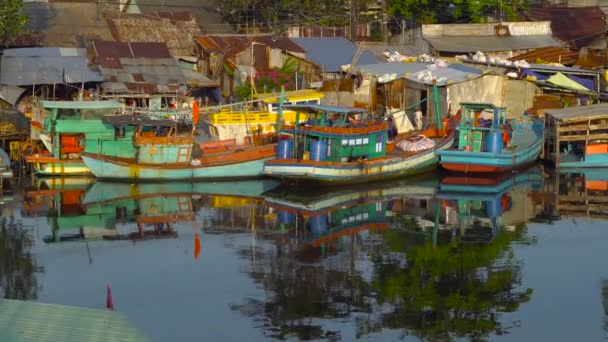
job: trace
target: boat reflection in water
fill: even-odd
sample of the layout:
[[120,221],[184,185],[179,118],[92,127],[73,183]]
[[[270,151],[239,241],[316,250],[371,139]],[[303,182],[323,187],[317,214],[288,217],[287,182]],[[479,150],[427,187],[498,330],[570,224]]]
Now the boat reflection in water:
[[[474,184],[467,178],[459,185],[456,179],[422,178],[405,181],[367,185],[327,192],[322,189],[303,191],[282,186],[265,193],[267,204],[276,214],[281,227],[290,238],[256,253],[256,257],[248,260],[250,277],[267,292],[266,299],[248,298],[232,308],[248,316],[264,327],[266,334],[274,338],[325,339],[351,339],[383,333],[385,338],[413,335],[423,339],[449,339],[460,337],[480,339],[512,329],[516,323],[508,320],[502,313],[515,311],[532,296],[532,289],[522,287],[521,261],[513,254],[512,243],[529,243],[525,223],[542,209],[531,194],[540,188],[541,180],[538,170],[533,170],[493,181],[492,189]],[[346,327],[336,322],[353,322]]]
[[28,204],[26,212],[29,216],[45,214],[53,235],[43,238],[48,243],[66,241],[87,241],[99,239],[110,240],[139,240],[178,237],[175,228],[176,223],[192,222],[192,228],[198,236],[195,217],[198,201],[204,195],[210,196],[215,193],[230,194],[258,195],[279,183],[275,181],[248,181],[224,183],[191,183],[135,184],[100,182],[91,183],[90,179],[65,178],[67,179],[45,179],[38,182],[37,189],[27,192]]

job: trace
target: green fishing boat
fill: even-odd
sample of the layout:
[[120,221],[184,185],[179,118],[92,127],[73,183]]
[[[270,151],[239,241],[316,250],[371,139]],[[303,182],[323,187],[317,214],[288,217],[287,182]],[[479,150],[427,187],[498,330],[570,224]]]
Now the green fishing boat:
[[[101,118],[108,115],[114,115],[122,111],[123,105],[116,101],[104,100],[100,101],[41,101],[41,104],[49,113],[42,126],[39,137],[48,151],[36,153],[26,157],[26,161],[32,164],[35,171],[42,175],[91,175],[90,171],[83,162],[80,155],[84,152],[100,153],[101,149],[108,150],[116,150],[117,154],[129,153],[130,141],[132,136],[131,132],[119,132],[122,134],[116,134],[114,127],[102,123]],[[104,144],[100,144],[101,139],[105,139]]]

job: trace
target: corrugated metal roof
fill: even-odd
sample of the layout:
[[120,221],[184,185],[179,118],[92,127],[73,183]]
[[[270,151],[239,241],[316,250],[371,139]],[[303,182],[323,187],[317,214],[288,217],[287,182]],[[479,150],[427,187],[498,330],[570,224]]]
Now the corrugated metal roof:
[[511,61],[519,61],[524,60],[530,62],[535,62],[540,59],[547,62],[564,64],[565,65],[571,65],[576,63],[578,59],[578,52],[563,48],[555,47],[544,47],[546,48],[541,48],[510,58]]
[[130,15],[117,17],[108,19],[113,36],[117,41],[126,42],[153,42],[157,43],[161,42],[166,44],[173,57],[191,56],[195,45],[194,38],[202,34],[199,26],[195,19],[187,12],[159,12],[157,17],[146,15]]
[[529,69],[543,71],[541,70],[552,71],[570,73],[576,73],[594,75],[599,74],[602,72],[592,70],[584,69],[569,67],[556,66],[544,64],[537,64],[531,63],[529,65]]
[[304,49],[291,39],[286,37],[279,37],[263,36],[253,37],[253,41],[263,44],[269,47],[274,49],[278,49],[291,52],[300,53],[304,53],[307,51]]
[[491,36],[496,36],[496,28],[499,26],[508,28],[509,36],[538,35],[552,35],[550,21],[535,21],[533,22],[513,22],[491,23],[477,23],[455,24],[438,24],[422,25],[422,34],[424,38],[433,37],[441,38],[442,37],[468,37]]
[[149,341],[149,339],[130,323],[124,314],[112,311],[78,307],[13,300],[0,299],[0,340],[4,342],[55,342],[59,341],[66,342],[77,342],[102,341],[106,342]]
[[531,49],[545,47],[560,47],[563,45],[550,35],[544,35],[533,35],[511,36],[506,37],[490,36],[444,37],[440,38],[436,37],[425,37],[434,50],[444,52],[462,53],[482,51],[483,52],[496,52]]
[[224,19],[222,14],[216,10],[218,4],[216,0],[173,0],[169,1],[165,0],[136,0],[137,4],[145,14],[151,14],[157,11],[166,12],[168,9],[173,10],[186,11],[190,13],[202,27],[206,33],[213,34],[223,34],[234,33],[232,26]]
[[116,6],[93,1],[87,1],[80,3],[65,3],[27,2],[23,4],[23,11],[28,17],[28,29],[32,33],[39,39],[42,46],[86,47],[87,41],[91,39],[97,39],[112,40],[113,38],[108,25],[102,13],[108,9]]
[[595,68],[600,67],[604,67],[608,65],[608,49],[603,49],[583,48],[580,52],[579,59],[576,64],[585,67]]
[[94,50],[100,71],[106,81],[102,83],[102,87],[105,91],[115,93],[141,93],[148,94],[185,92],[188,85],[195,87],[214,87],[218,84],[209,80],[201,74],[192,70],[186,70],[181,67],[177,59],[171,57],[165,44],[161,43],[131,43],[94,41]]
[[545,109],[545,115],[550,115],[562,121],[572,121],[581,118],[595,117],[599,116],[608,117],[608,103],[604,103],[600,104],[590,105],[586,106],[572,107],[561,109]]
[[70,83],[93,82],[98,82],[104,80],[100,74],[89,67],[85,49],[63,48],[21,48],[17,49],[7,49],[1,60],[1,68],[0,83],[4,84],[17,86],[37,84]]
[[575,49],[579,49],[591,43],[598,38],[604,35],[606,31],[606,17],[603,11],[598,7],[558,8],[560,7],[531,7],[526,12],[527,16],[533,20],[551,21],[551,28],[555,37]]
[[[318,65],[323,67],[323,70],[327,72],[337,72],[341,70],[341,66],[352,63],[353,58],[357,50],[357,46],[345,38],[341,37],[328,37],[324,38],[295,38],[291,39],[307,51],[306,58]],[[364,51],[359,58],[357,65],[373,64],[378,62],[377,58],[369,51]]]
[[362,74],[369,74],[378,77],[387,74],[397,74],[396,78],[405,78],[411,81],[424,84],[432,84],[432,82],[427,82],[417,77],[420,73],[430,71],[434,79],[438,80],[443,79],[443,81],[436,83],[440,86],[460,82],[479,77],[482,75],[482,71],[478,69],[460,64],[451,64],[443,68],[435,68],[434,64],[414,63],[391,62],[389,63],[381,63],[369,65],[363,65],[357,68]]
[[235,56],[238,53],[244,50],[248,47],[250,43],[248,39],[242,36],[205,36],[201,37],[196,37],[196,42],[202,47],[209,52],[221,52],[228,58]]

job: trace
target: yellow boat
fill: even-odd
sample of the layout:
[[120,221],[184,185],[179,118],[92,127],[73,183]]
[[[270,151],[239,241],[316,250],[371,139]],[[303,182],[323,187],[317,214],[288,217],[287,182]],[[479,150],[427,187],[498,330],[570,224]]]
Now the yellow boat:
[[[226,108],[216,112],[208,113],[209,134],[217,140],[236,139],[237,146],[243,144],[246,136],[250,136],[254,134],[259,134],[264,135],[276,132],[278,117],[277,111],[279,103],[280,93],[267,93],[254,95],[256,101],[253,105],[248,107],[235,105],[233,108]],[[312,89],[302,89],[304,90],[290,91],[285,92],[285,96],[284,105],[305,104],[320,104],[320,100],[325,95]],[[296,121],[296,112],[292,111],[284,110],[282,116],[282,125],[287,126],[293,126]],[[300,122],[307,120],[307,114],[301,113],[299,119]]]

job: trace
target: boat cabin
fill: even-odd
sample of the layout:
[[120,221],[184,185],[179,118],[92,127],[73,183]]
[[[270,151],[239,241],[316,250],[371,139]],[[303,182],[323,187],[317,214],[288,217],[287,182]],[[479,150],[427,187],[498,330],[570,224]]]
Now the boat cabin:
[[[41,133],[41,139],[48,150],[56,157],[60,159],[70,159],[79,158],[79,154],[84,151],[87,139],[96,140],[100,137],[108,133],[108,128],[101,123],[101,118],[109,115],[113,115],[122,110],[123,105],[116,101],[106,100],[108,101],[41,101],[41,106],[50,112],[44,123],[44,129],[47,133]],[[97,152],[95,144],[90,152],[95,153]]]
[[[106,139],[103,143],[110,142],[117,137],[125,138],[125,132],[132,132],[131,139],[127,142],[131,146],[133,153],[127,158],[136,159],[137,163],[148,164],[188,164],[191,160],[193,147],[195,143],[195,139],[192,130],[180,127],[176,121],[168,119],[154,119],[144,116],[121,115],[117,116],[104,117],[102,121],[107,125],[111,125],[115,134],[114,139]],[[119,149],[107,149],[102,153],[106,156],[113,157],[121,153]]]
[[[313,104],[309,105],[290,105],[284,107],[296,113],[295,120],[295,128],[283,131],[294,135],[294,140],[283,140],[279,142],[278,159],[291,159],[336,162],[348,162],[378,158],[386,155],[386,145],[388,138],[388,123],[375,121],[365,109],[357,108],[336,107]],[[303,113],[307,116],[306,120],[300,121]]]
[[465,150],[475,152],[493,152],[497,153],[501,151],[503,146],[503,131],[507,124],[507,110],[503,107],[497,107],[491,104],[475,103],[461,103],[461,121],[457,129],[459,133],[457,145],[458,150]]

